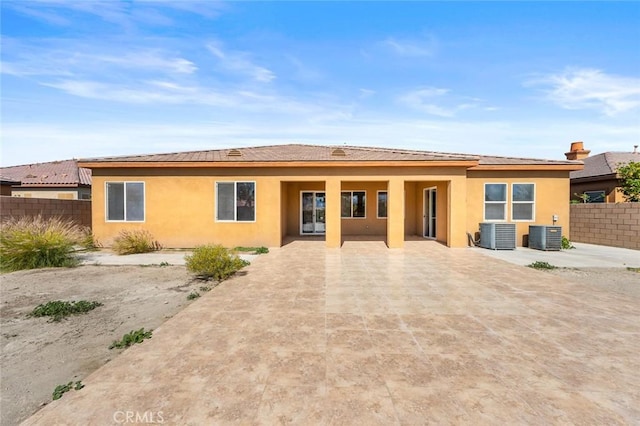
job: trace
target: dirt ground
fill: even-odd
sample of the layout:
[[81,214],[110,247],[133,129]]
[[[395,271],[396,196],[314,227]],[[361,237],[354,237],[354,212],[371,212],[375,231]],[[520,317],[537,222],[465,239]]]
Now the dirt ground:
[[[204,284],[199,281],[193,281],[184,266],[85,266],[71,269],[46,269],[16,272],[0,276],[0,342],[2,349],[0,364],[1,391],[0,396],[0,425],[14,425],[30,416],[42,405],[51,401],[53,389],[58,385],[82,379],[120,353],[119,349],[108,350],[109,345],[115,340],[120,340],[125,333],[142,328],[154,329],[188,305],[187,295]],[[61,322],[49,322],[47,317],[35,318],[26,316],[38,305],[52,300],[84,300],[100,302],[104,305],[88,313],[69,317]]]
[[[0,425],[14,425],[25,419],[51,400],[52,391],[58,385],[82,379],[120,353],[122,350],[109,350],[107,346],[127,332],[141,328],[154,329],[189,304],[186,295],[202,286],[202,282],[192,280],[183,266],[84,266],[72,269],[48,269],[18,272],[0,276],[1,303],[0,307],[1,379]],[[619,269],[569,269],[563,268],[548,272],[579,283],[588,283],[626,294],[640,295],[640,273]],[[86,314],[71,317],[58,323],[49,323],[46,318],[32,318],[26,316],[36,305],[52,300],[77,300],[100,301],[104,305]]]

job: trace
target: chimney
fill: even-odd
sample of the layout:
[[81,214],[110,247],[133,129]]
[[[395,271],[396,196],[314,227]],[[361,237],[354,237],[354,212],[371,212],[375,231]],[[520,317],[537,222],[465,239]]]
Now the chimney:
[[570,152],[565,153],[567,160],[582,160],[588,157],[591,151],[589,150],[584,150],[584,145],[582,141],[572,142],[571,145]]

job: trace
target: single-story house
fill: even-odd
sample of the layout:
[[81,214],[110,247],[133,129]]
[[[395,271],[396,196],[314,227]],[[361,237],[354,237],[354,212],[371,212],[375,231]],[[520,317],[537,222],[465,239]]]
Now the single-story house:
[[633,152],[607,152],[591,156],[589,150],[585,150],[582,142],[574,142],[571,146],[571,150],[564,155],[570,160],[582,160],[585,168],[570,173],[570,200],[591,203],[614,203],[625,202],[626,198],[620,189],[621,185],[617,168],[630,162],[640,162],[640,154],[635,147]]
[[553,224],[563,226],[563,233],[569,234],[569,172],[583,168],[580,161],[530,159],[367,147],[289,144],[283,145],[162,154],[80,159],[80,166],[92,169],[93,233],[106,246],[122,230],[145,228],[165,247],[186,248],[209,243],[217,243],[227,246],[259,246],[278,247],[290,238],[323,237],[327,247],[340,247],[343,240],[357,236],[385,240],[389,248],[402,247],[407,235],[433,239],[451,247],[465,247],[468,243],[468,234],[478,231],[480,222],[511,222],[517,224],[517,241],[520,246],[531,224]]
[[5,167],[0,168],[0,174],[4,177],[13,181],[10,195],[15,197],[61,199],[91,199],[91,170],[79,167],[76,159]]

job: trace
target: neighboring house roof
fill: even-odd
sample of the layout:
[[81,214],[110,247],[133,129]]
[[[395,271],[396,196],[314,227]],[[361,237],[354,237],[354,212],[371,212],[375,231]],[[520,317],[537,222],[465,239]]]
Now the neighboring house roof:
[[289,144],[269,146],[211,150],[161,154],[107,157],[79,160],[83,165],[88,166],[94,165],[99,167],[99,163],[118,163],[126,167],[126,163],[135,163],[139,165],[145,163],[207,163],[211,162],[228,163],[262,163],[275,162],[279,163],[298,162],[333,162],[337,163],[354,162],[378,162],[382,161],[399,162],[468,162],[469,166],[484,165],[492,166],[515,165],[566,165],[571,166],[575,169],[581,167],[581,162],[562,160],[548,160],[521,158],[473,155],[454,153],[371,147],[309,145],[299,144]]
[[640,162],[640,153],[618,152],[607,152],[588,157],[583,159],[585,169],[572,172],[570,174],[570,179],[591,179],[600,177],[606,179],[615,178],[617,173],[618,167],[629,162]]
[[0,172],[2,176],[14,181],[22,187],[57,187],[62,186],[66,187],[91,186],[91,169],[79,168],[77,160],[64,160],[60,161],[5,167],[0,168]]
[[0,176],[0,185],[7,186],[19,185],[21,183],[20,182],[8,177],[1,175]]

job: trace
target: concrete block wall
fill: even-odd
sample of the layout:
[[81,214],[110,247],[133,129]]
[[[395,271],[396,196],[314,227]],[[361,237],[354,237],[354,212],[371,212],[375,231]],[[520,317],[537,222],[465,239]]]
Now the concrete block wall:
[[10,217],[35,216],[39,214],[45,218],[52,217],[60,217],[69,219],[83,226],[91,227],[91,201],[87,200],[42,199],[2,196],[0,198],[0,220],[4,220]]
[[603,203],[599,204],[575,204],[570,206],[570,241],[579,242],[640,250],[640,203]]

